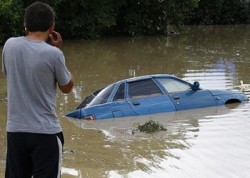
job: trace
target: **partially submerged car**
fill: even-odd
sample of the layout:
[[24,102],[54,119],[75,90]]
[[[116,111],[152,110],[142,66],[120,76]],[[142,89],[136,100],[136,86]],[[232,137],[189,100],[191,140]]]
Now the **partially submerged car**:
[[146,115],[165,112],[170,112],[191,109],[200,108],[223,105],[234,103],[240,103],[247,102],[248,100],[247,96],[243,93],[239,91],[219,90],[211,90],[201,89],[199,82],[190,83],[182,80],[172,75],[164,74],[158,74],[154,75],[150,75],[131,78],[116,82],[96,91],[84,99],[82,103],[73,111],[65,115],[69,117],[90,120],[101,119],[125,117],[129,116]]

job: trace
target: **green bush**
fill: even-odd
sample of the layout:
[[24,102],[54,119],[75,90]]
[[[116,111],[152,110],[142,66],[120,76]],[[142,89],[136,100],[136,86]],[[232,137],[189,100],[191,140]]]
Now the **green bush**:
[[250,22],[250,2],[247,1],[249,0],[240,0],[242,1],[236,0],[200,0],[197,8],[192,11],[186,16],[184,20],[185,24],[203,24],[208,25],[227,24],[246,24]]
[[[61,32],[64,38],[84,39],[99,38],[100,36],[109,34],[122,35],[126,34],[131,36],[140,35],[148,35],[163,34],[167,33],[167,25],[172,23],[176,25],[181,24],[186,13],[194,7],[195,7],[199,0],[179,0],[178,2],[174,0],[97,0],[42,0],[51,5],[55,10],[57,15],[56,18],[56,29]],[[24,8],[34,2],[34,0],[0,0],[0,43],[3,43],[8,37],[12,36],[23,35],[23,18]]]
[[62,32],[63,36],[67,38],[96,38],[100,37],[103,32],[108,30],[108,29],[116,24],[116,18],[118,9],[120,3],[118,3],[114,0],[91,0],[79,1],[63,0],[60,5],[56,8],[58,17],[57,24],[58,30]]
[[22,33],[23,25],[22,15],[23,13],[22,2],[19,0],[1,0],[0,3],[0,43],[2,43],[8,38],[11,36],[15,36],[20,34]]
[[197,6],[198,0],[178,0],[180,1],[171,0],[126,0],[124,4],[120,9],[119,14],[119,20],[117,21],[118,29],[124,33],[132,36],[139,35],[156,35],[169,33],[167,29],[168,25],[173,24],[178,27],[183,21],[185,14]]

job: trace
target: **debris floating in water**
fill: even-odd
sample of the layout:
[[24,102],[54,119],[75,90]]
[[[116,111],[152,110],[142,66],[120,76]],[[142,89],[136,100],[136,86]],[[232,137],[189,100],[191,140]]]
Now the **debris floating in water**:
[[165,131],[168,129],[164,128],[164,126],[160,124],[159,123],[152,120],[151,120],[142,125],[139,125],[138,128],[140,132],[151,133],[153,133],[159,131]]

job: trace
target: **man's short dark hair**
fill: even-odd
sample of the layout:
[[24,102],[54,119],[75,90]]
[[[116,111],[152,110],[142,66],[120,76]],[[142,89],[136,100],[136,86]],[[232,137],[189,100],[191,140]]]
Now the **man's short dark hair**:
[[55,13],[54,11],[48,4],[41,2],[38,1],[30,5],[25,9],[24,20],[25,27],[26,27],[28,31],[33,32],[40,31],[44,32],[46,31],[53,25],[55,17]]

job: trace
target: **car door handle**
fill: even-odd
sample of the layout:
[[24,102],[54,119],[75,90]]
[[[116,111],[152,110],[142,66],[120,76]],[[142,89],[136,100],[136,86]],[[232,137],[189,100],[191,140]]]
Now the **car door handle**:
[[173,99],[176,100],[180,99],[180,96],[173,96]]
[[131,103],[135,106],[141,105],[140,104],[140,103],[136,101]]

